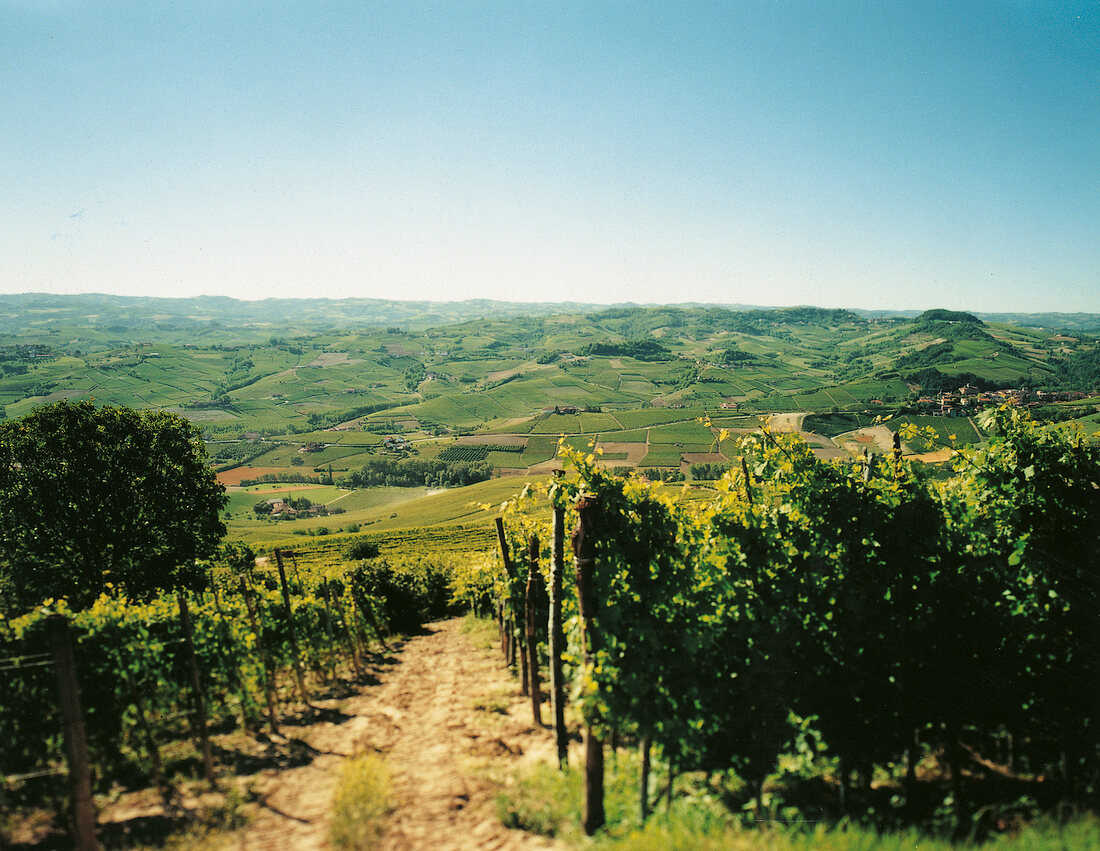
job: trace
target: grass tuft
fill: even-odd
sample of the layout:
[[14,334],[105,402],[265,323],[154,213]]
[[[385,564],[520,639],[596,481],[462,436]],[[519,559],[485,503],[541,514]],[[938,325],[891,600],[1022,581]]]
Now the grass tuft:
[[330,839],[334,848],[343,849],[367,849],[375,845],[384,830],[386,816],[392,811],[390,772],[383,759],[374,755],[365,755],[348,760],[341,772],[333,802],[330,825]]

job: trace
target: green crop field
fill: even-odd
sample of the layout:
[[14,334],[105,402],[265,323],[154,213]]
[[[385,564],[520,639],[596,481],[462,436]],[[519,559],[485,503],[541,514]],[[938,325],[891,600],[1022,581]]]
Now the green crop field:
[[524,443],[508,444],[486,442],[485,444],[463,443],[451,444],[436,455],[439,460],[449,462],[473,462],[485,460],[490,454],[505,455],[521,455],[524,450]]
[[701,423],[695,421],[668,425],[656,426],[649,429],[649,444],[686,444],[690,443],[707,445],[714,440],[714,436],[710,428]]
[[527,481],[545,481],[546,477],[531,479],[524,477],[504,477],[468,486],[425,495],[399,504],[386,506],[375,511],[374,515],[365,522],[362,529],[369,531],[424,527],[461,523],[484,522],[487,529],[491,527],[495,514],[485,509],[485,504],[498,507],[500,503],[508,500],[520,492]]
[[514,418],[506,418],[502,421],[492,425],[486,429],[486,433],[491,434],[529,434],[541,420],[535,417],[529,418],[520,418],[518,421]]
[[938,444],[946,446],[953,443],[957,445],[967,445],[981,442],[985,439],[969,417],[950,417],[906,415],[899,417],[892,418],[883,424],[892,431],[898,432],[908,424],[913,424],[922,428],[930,427],[936,432]]
[[536,434],[551,434],[555,435],[566,434],[582,434],[581,418],[575,415],[549,414],[536,424],[531,433]]
[[524,463],[525,450],[520,452],[506,451],[495,451],[491,452],[487,455],[485,460],[496,469],[523,469],[530,465]]
[[532,435],[527,444],[521,458],[523,466],[531,466],[554,458],[557,450],[557,436],[547,435]]
[[648,429],[641,428],[622,431],[610,432],[602,433],[600,436],[603,441],[630,443],[641,443],[643,444],[647,442]]
[[[471,501],[504,500],[497,494],[505,493],[509,496],[523,487],[517,479],[491,480],[497,487],[477,489],[477,485],[449,490],[432,489],[424,487],[373,487],[350,492],[331,506],[344,508],[344,513],[291,520],[272,520],[258,517],[252,511],[252,505],[264,498],[262,494],[231,493],[230,517],[226,520],[230,539],[244,541],[255,545],[299,536],[303,532],[315,532],[322,528],[338,532],[354,525],[362,529],[389,529],[422,525],[426,526],[449,523],[478,515],[478,510],[470,506]],[[287,496],[314,498],[307,485],[278,485]]]
[[821,434],[827,437],[834,437],[840,434],[873,425],[875,419],[874,416],[854,413],[826,413],[824,414],[814,414],[806,417],[803,422],[803,427],[805,431]]
[[693,421],[703,416],[704,410],[700,408],[694,409],[676,409],[650,408],[628,411],[617,412],[613,415],[622,425],[623,429],[637,429],[667,423]]
[[718,428],[743,429],[757,429],[760,425],[760,421],[759,417],[754,415],[742,416],[719,416],[712,416],[710,420],[712,426]]
[[588,434],[615,431],[619,431],[623,429],[622,423],[613,414],[597,413],[590,413],[586,412],[579,415],[580,422],[582,433]]
[[681,454],[685,451],[701,451],[706,452],[710,448],[686,450],[669,444],[651,445],[648,452],[640,463],[640,467],[678,467],[681,462]]
[[322,571],[328,567],[349,562],[348,550],[354,543],[368,541],[378,546],[380,556],[408,557],[409,553],[459,555],[484,552],[496,546],[496,536],[491,515],[487,513],[488,523],[455,524],[433,528],[428,527],[375,530],[355,533],[337,533],[320,537],[282,536],[253,542],[261,554],[270,552],[279,547],[292,565],[303,571]]

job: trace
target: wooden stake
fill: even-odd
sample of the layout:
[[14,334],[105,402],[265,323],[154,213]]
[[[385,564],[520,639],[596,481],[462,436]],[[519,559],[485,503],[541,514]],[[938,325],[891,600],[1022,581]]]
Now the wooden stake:
[[73,834],[74,848],[78,851],[96,851],[99,847],[96,835],[96,814],[92,797],[90,772],[75,664],[67,619],[63,615],[55,614],[46,618],[58,685],[60,706],[69,771],[70,788],[73,811]]
[[652,741],[649,736],[644,736],[640,744],[642,760],[640,783],[640,819],[643,824],[649,815],[649,782],[651,766],[651,749]]
[[514,665],[514,659],[513,638],[510,621],[510,607],[508,602],[510,598],[511,583],[514,573],[502,518],[498,516],[495,520],[495,525],[503,566],[508,582],[508,593],[501,603],[500,614],[500,621],[502,640],[502,650],[505,662],[510,667]]
[[568,764],[568,737],[564,717],[565,693],[562,658],[565,647],[562,619],[562,579],[564,568],[564,508],[555,508],[553,516],[553,541],[550,584],[549,589],[550,605],[548,629],[551,706],[559,766],[563,768]]
[[505,571],[509,578],[514,577],[514,571],[507,541],[502,516],[495,518],[495,526],[496,530],[503,563]]
[[503,564],[508,581],[508,590],[503,617],[507,636],[506,659],[509,668],[515,667],[518,658],[521,670],[521,693],[525,696],[529,695],[527,661],[523,638],[523,632],[518,621],[517,613],[511,604],[512,596],[512,586],[517,577],[516,570],[511,558],[502,517],[496,517],[495,523]]
[[525,630],[526,613],[522,612],[523,617],[522,622],[518,616],[515,622],[515,643],[520,665],[521,693],[524,697],[530,695],[528,663],[528,653]]
[[177,598],[183,631],[188,654],[195,706],[195,732],[199,739],[203,762],[204,777],[213,786],[217,786],[208,731],[205,701],[194,645],[193,630],[185,594],[183,591],[178,591]]
[[529,540],[529,570],[527,584],[525,589],[526,631],[529,678],[533,717],[533,723],[537,726],[542,727],[541,710],[541,696],[538,659],[538,648],[536,626],[537,593],[541,585],[541,577],[539,573],[539,538],[532,533]]
[[[594,591],[595,547],[595,535],[593,511],[597,503],[593,497],[581,497],[576,504],[578,522],[571,537],[575,560],[575,574],[581,620],[584,661],[586,670],[592,665],[595,652],[596,637],[593,630],[594,619],[597,612],[597,602]],[[604,802],[604,762],[602,741],[595,735],[590,722],[585,728],[585,797],[583,819],[583,826],[587,835],[593,835],[606,821]]]
[[590,724],[584,732],[585,760],[584,789],[585,795],[583,818],[583,827],[586,835],[590,836],[606,824],[606,817],[604,803],[604,751],[602,742],[595,734]]

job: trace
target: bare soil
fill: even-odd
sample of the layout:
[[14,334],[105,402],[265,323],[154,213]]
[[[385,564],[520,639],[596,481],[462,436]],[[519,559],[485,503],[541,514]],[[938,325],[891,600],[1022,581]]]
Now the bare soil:
[[769,419],[769,425],[775,432],[797,432],[801,431],[803,422],[806,416],[806,413],[777,413],[771,415]]
[[405,851],[412,849],[508,849],[561,847],[547,839],[503,827],[495,811],[495,789],[485,772],[490,765],[555,759],[550,732],[533,726],[529,701],[519,696],[515,680],[506,673],[492,649],[477,646],[461,631],[462,619],[434,623],[377,662],[374,673],[377,682],[330,707],[332,717],[292,731],[313,758],[299,767],[266,771],[254,784],[258,796],[249,825],[234,834],[230,847],[258,851],[328,849],[329,812],[339,772],[346,758],[372,752],[383,755],[392,773],[394,808],[378,848]]
[[626,454],[626,459],[615,461],[607,460],[603,466],[614,466],[622,464],[629,464],[636,465],[641,463],[648,451],[647,443],[629,443],[601,440],[598,445],[608,454]]
[[218,481],[226,487],[233,487],[240,486],[241,481],[245,479],[252,479],[268,473],[282,473],[286,471],[287,467],[265,467],[241,466],[217,474]]

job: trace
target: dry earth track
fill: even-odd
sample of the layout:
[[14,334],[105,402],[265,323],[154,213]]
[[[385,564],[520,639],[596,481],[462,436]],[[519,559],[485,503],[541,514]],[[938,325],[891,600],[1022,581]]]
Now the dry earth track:
[[[561,848],[560,844],[535,835],[505,828],[497,817],[494,800],[497,788],[488,777],[489,771],[508,772],[531,760],[554,761],[554,748],[550,731],[532,725],[529,699],[519,696],[516,683],[501,665],[498,654],[462,631],[462,618],[430,624],[379,659],[373,670],[374,684],[361,686],[350,698],[316,701],[319,719],[303,726],[283,725],[281,748],[306,756],[297,767],[270,768],[243,778],[257,798],[244,808],[250,822],[241,829],[203,843],[203,847],[247,851],[310,851],[329,848],[329,818],[339,773],[348,758],[367,753],[382,754],[392,773],[393,809],[378,847],[387,851],[447,851]],[[111,820],[125,814],[105,812],[100,817]]]
[[[342,703],[341,710],[347,721],[315,724],[301,735],[319,754],[309,765],[271,774],[260,786],[262,804],[250,825],[239,833],[234,847],[255,851],[326,849],[329,813],[336,779],[345,758],[363,753],[381,752],[392,770],[395,806],[379,848],[399,850],[519,849],[560,847],[545,839],[505,828],[496,816],[492,786],[482,770],[489,760],[553,759],[552,743],[548,732],[531,725],[529,703],[515,694],[515,684],[489,649],[475,647],[457,619],[428,625],[423,634],[410,637],[394,655],[394,662],[376,673],[381,681]],[[508,713],[475,708],[495,700],[508,705]]]

